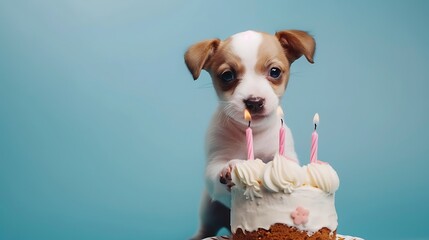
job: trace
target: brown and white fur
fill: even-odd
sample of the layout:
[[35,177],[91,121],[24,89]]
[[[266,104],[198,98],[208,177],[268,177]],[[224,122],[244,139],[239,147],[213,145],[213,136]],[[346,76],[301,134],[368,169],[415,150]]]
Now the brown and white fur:
[[[206,40],[192,45],[185,54],[185,62],[194,79],[198,78],[202,69],[206,70],[210,75],[219,100],[219,105],[214,115],[207,134],[206,143],[207,160],[205,173],[206,181],[206,190],[203,195],[200,213],[201,220],[199,229],[193,239],[200,239],[215,235],[222,226],[230,229],[230,203],[231,171],[236,163],[246,158],[245,130],[248,124],[243,117],[243,111],[247,108],[252,116],[251,126],[253,131],[254,143],[254,156],[266,162],[272,160],[278,149],[278,134],[281,121],[276,111],[289,80],[290,66],[294,61],[304,55],[309,62],[313,64],[313,57],[315,49],[315,40],[305,32],[297,30],[284,30],[272,35],[260,32],[248,31],[236,34],[223,41],[216,39]],[[298,161],[294,148],[293,139],[290,130],[286,126],[285,155],[289,158]]]

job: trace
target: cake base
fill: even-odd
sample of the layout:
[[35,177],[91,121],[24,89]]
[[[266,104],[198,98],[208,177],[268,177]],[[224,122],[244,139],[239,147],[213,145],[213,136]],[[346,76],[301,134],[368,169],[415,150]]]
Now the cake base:
[[[335,240],[365,240],[362,238],[356,237],[344,235],[337,234],[337,239]],[[202,240],[232,240],[232,236],[215,236],[213,237],[209,237]]]
[[271,226],[268,230],[260,228],[258,230],[250,232],[246,231],[243,232],[242,228],[237,229],[236,233],[232,235],[232,240],[336,240],[336,231],[332,232],[332,231],[325,227],[316,232],[309,236],[307,232],[296,229],[298,228],[288,226],[284,224],[277,223]]

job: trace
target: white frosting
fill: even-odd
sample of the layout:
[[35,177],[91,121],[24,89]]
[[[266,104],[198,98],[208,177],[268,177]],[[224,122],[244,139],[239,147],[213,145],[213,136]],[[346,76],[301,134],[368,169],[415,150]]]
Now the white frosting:
[[318,163],[311,163],[304,167],[307,173],[308,178],[307,180],[309,185],[319,188],[324,191],[332,194],[338,190],[339,186],[339,178],[336,172],[329,164],[325,163],[320,164]]
[[232,182],[238,187],[245,190],[244,195],[252,200],[256,197],[261,197],[261,185],[262,171],[265,165],[259,158],[255,160],[251,160],[245,161],[235,165],[232,176]]
[[[335,204],[335,192],[339,186],[339,179],[337,174],[333,168],[328,164],[314,163],[301,167],[293,161],[288,160],[282,156],[277,155],[273,160],[265,164],[260,159],[254,160],[244,161],[236,165],[232,173],[232,180],[235,185],[231,188],[231,229],[234,234],[238,228],[248,231],[254,231],[260,228],[269,229],[270,226],[276,223],[281,223],[296,227],[300,230],[305,231],[310,235],[315,232],[325,227],[332,231],[336,230],[338,225]],[[307,221],[302,225],[299,221],[295,224],[292,215],[299,208],[309,212]]]
[[[309,186],[303,186],[296,189],[291,194],[267,192],[264,188],[261,192],[262,197],[251,201],[245,198],[243,189],[233,186],[232,191],[231,222],[231,229],[234,234],[238,228],[249,231],[254,231],[259,228],[268,229],[272,225],[276,223],[283,223],[297,228],[304,231],[307,231],[309,235],[325,227],[333,231],[337,229],[337,216],[335,208],[335,195],[327,193],[319,189]],[[303,207],[309,211],[309,215],[308,222],[304,225],[295,225],[290,214],[295,211],[299,207]]]
[[265,187],[269,190],[273,192],[278,192],[282,191],[285,193],[290,193],[296,188],[304,184],[306,178],[304,170],[295,162],[287,159],[283,156],[277,154],[274,159],[266,164],[263,177],[263,183]]
[[336,235],[338,240],[364,240],[363,238],[350,236],[342,235],[338,234]]

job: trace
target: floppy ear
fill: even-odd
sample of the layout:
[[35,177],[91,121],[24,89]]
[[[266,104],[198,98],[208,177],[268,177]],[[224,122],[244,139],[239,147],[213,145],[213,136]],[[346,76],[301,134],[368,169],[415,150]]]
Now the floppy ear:
[[202,41],[191,46],[186,52],[184,58],[185,58],[185,62],[194,79],[194,80],[198,79],[202,69],[203,69],[210,58],[215,52],[221,41],[220,39],[212,39],[208,40]]
[[283,30],[285,31],[280,31],[275,34],[279,41],[285,52],[286,56],[291,63],[297,59],[304,55],[310,63],[314,63],[313,59],[316,45],[315,41],[311,35],[306,32],[298,30]]

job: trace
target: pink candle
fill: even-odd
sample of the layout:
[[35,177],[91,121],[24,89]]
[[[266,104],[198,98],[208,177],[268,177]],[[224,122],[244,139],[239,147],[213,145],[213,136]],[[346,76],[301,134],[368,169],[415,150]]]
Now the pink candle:
[[249,121],[249,124],[247,129],[246,130],[247,149],[247,158],[248,160],[252,160],[254,159],[253,142],[253,138],[252,129],[250,128],[251,120],[251,116],[248,110],[246,109],[244,112],[244,117],[246,121]]
[[283,123],[283,112],[281,107],[279,106],[277,110],[277,112],[281,119],[281,125],[279,133],[279,153],[280,155],[284,155],[285,136],[285,129]]
[[313,121],[315,127],[313,133],[312,132],[311,150],[310,163],[317,163],[318,161],[317,157],[318,151],[318,134],[316,130],[317,126],[317,125],[319,122],[319,116],[317,112],[314,116]]
[[280,134],[279,139],[279,153],[280,155],[284,155],[284,146],[285,142],[284,144],[285,138],[285,128],[283,126],[283,120],[282,122],[282,126],[281,126],[279,134]]

